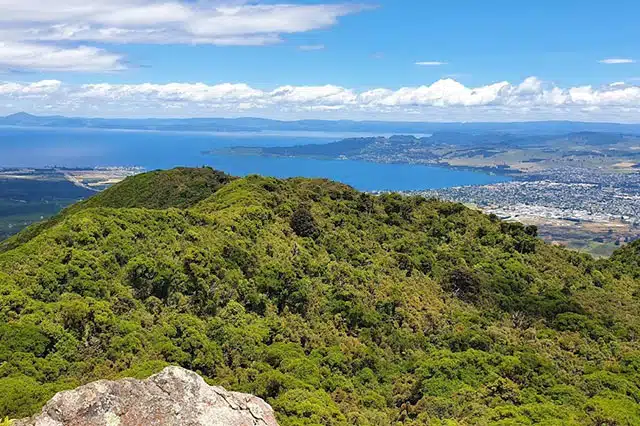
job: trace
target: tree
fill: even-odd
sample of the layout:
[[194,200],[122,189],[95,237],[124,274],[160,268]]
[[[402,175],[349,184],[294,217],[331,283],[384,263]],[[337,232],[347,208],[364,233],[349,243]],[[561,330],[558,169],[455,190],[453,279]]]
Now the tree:
[[538,235],[538,227],[534,225],[530,225],[525,227],[525,233],[530,236],[533,237],[537,237]]
[[476,296],[480,293],[481,286],[481,282],[477,275],[473,271],[462,268],[454,270],[450,273],[448,283],[450,288],[454,294],[464,300],[468,300]]
[[315,237],[319,232],[315,219],[307,206],[301,205],[294,212],[291,217],[290,224],[291,227],[296,234],[301,237]]

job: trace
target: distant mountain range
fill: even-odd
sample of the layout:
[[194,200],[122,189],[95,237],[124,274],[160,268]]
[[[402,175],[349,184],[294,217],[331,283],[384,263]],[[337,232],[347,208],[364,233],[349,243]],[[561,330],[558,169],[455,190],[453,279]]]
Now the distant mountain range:
[[498,123],[445,123],[366,121],[336,120],[312,120],[284,121],[259,118],[147,118],[134,119],[114,118],[90,118],[55,116],[37,116],[22,112],[0,118],[0,126],[110,129],[133,130],[182,131],[262,132],[267,131],[311,131],[334,132],[362,132],[378,134],[428,134],[436,132],[462,132],[466,133],[503,132],[532,135],[541,134],[563,134],[575,132],[607,132],[640,134],[640,124],[596,123],[557,121]]

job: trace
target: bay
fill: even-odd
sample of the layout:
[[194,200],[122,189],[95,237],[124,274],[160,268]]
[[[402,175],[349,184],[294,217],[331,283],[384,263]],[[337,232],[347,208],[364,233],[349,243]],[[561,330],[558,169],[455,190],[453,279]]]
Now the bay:
[[170,168],[180,166],[209,166],[237,176],[256,174],[285,178],[298,176],[327,178],[345,183],[363,191],[388,190],[395,191],[444,188],[453,186],[480,185],[508,181],[505,177],[470,171],[455,170],[439,167],[405,164],[384,164],[345,160],[318,160],[302,158],[280,158],[255,156],[214,155],[203,152],[221,148],[235,146],[265,147],[270,146],[289,146],[313,143],[327,143],[354,136],[369,136],[364,134],[286,132],[278,133],[210,133],[131,131],[5,127],[0,129],[0,167],[83,167],[138,166],[149,170]]

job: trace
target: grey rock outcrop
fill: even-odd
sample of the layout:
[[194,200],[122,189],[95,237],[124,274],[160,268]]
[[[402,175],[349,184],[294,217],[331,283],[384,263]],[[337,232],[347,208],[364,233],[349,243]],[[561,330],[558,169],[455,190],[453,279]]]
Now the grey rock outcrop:
[[97,381],[73,390],[58,393],[47,403],[40,414],[28,419],[15,422],[16,426],[199,426],[278,426],[270,406],[261,399],[251,395],[229,392],[220,387],[210,386],[197,374],[179,367],[168,367],[161,372],[145,380],[126,379],[115,381]]

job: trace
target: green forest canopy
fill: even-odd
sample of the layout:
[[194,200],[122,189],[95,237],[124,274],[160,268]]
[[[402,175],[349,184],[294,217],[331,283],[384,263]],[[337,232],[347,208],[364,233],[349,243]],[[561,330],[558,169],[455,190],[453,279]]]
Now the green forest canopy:
[[412,425],[464,424],[640,425],[640,242],[627,246],[609,259],[598,259],[545,244],[536,238],[536,228],[498,220],[458,204],[392,194],[374,197],[338,183],[315,179],[276,179],[257,176],[235,179],[207,168],[155,172],[132,177],[89,200],[73,206],[48,222],[29,228],[0,246],[0,416],[21,417],[35,413],[55,392],[101,378],[145,377],[172,363],[200,372],[212,383],[261,396],[274,407],[281,425]]

